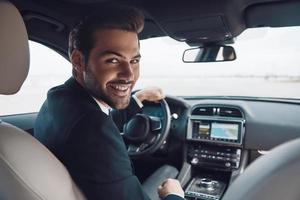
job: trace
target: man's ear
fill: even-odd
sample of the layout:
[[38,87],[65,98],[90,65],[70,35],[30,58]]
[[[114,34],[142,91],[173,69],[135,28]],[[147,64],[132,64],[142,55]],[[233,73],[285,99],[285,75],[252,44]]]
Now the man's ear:
[[71,54],[70,59],[73,67],[77,73],[81,73],[84,69],[85,61],[84,63],[84,58],[83,54],[79,51],[80,50],[74,49]]

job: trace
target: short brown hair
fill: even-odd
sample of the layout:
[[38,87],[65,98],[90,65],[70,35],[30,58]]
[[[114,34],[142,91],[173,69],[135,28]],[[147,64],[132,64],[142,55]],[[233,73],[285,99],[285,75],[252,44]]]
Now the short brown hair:
[[86,62],[87,62],[90,51],[93,47],[94,42],[93,37],[94,32],[100,29],[104,29],[111,28],[124,30],[134,32],[138,34],[143,30],[144,24],[144,16],[142,12],[136,8],[128,6],[122,5],[104,5],[101,9],[85,18],[71,30],[69,37],[69,47],[68,51],[70,56],[73,50],[76,49],[82,53],[85,58]]

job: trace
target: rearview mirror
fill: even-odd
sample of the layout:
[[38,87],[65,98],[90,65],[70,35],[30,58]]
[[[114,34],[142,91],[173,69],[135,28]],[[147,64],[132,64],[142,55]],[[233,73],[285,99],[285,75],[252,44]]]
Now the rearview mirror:
[[183,62],[189,63],[202,62],[214,62],[227,61],[231,61],[236,59],[236,56],[234,48],[230,46],[204,46],[206,47],[201,47],[189,49],[185,50],[183,56]]

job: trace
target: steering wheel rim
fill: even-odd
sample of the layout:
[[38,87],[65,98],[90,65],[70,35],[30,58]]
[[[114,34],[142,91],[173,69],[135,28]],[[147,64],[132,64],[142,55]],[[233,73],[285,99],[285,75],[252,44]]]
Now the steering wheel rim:
[[[161,119],[161,128],[154,141],[150,145],[145,147],[145,143],[142,143],[137,146],[136,145],[131,143],[127,144],[128,146],[127,151],[129,156],[132,157],[138,157],[151,154],[158,150],[166,139],[169,133],[171,124],[171,116],[169,107],[165,99],[163,99],[159,102],[161,109],[162,107],[163,115],[160,119]],[[124,127],[124,132],[123,137],[127,138],[126,137],[126,132]],[[125,128],[127,124],[129,124],[131,120],[129,122],[124,125]],[[146,115],[151,118],[153,116]],[[145,108],[148,105],[144,105]]]

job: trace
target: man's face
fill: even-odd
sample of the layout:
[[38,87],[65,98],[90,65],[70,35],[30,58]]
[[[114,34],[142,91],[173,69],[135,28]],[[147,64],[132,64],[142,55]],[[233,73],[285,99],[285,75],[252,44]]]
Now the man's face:
[[132,89],[134,86],[139,76],[139,62],[140,58],[138,38],[136,33],[117,29],[106,29],[97,31],[94,34],[94,39],[95,43],[93,48],[91,50],[82,74],[83,82],[86,89],[95,97],[99,100],[104,102],[110,106],[117,109],[123,109],[127,107],[129,103]]

